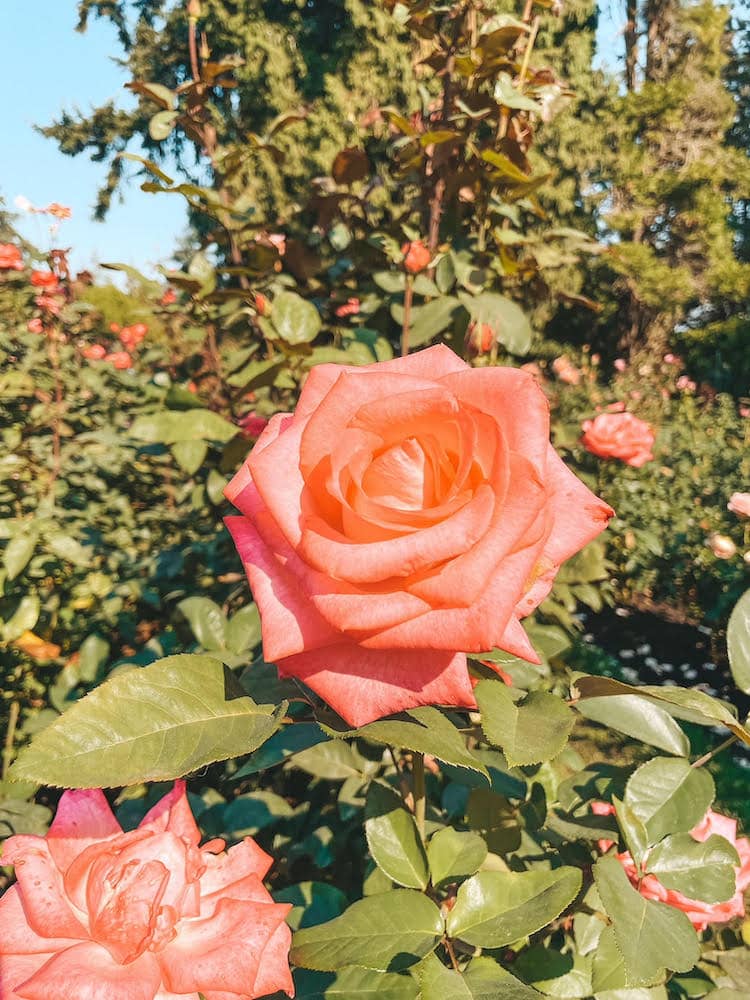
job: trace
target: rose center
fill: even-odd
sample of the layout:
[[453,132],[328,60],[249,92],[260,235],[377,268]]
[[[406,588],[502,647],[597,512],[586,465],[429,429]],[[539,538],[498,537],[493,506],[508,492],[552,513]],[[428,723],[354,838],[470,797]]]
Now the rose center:
[[432,465],[428,460],[420,442],[414,438],[408,438],[376,456],[363,476],[362,487],[367,496],[385,506],[408,510],[421,510],[432,505],[435,497],[436,487]]

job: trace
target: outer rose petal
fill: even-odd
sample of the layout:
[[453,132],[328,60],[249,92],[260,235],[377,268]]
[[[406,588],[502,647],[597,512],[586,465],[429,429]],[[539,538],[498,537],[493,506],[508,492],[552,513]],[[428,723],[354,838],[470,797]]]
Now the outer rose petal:
[[147,953],[128,965],[121,965],[115,962],[104,948],[92,942],[79,944],[56,955],[15,991],[25,1000],[152,1000],[161,984],[159,967],[154,956]]
[[247,836],[242,842],[232,847],[224,854],[216,856],[203,854],[206,870],[200,879],[201,897],[221,891],[231,895],[231,886],[251,874],[255,875],[260,879],[264,878],[272,863],[272,858]]
[[464,653],[400,649],[377,650],[364,648],[353,642],[343,642],[326,648],[288,657],[277,663],[280,676],[296,676],[317,693],[352,726],[358,727],[395,712],[426,705],[442,704],[468,708],[476,708]]
[[84,939],[88,937],[88,933],[74,912],[64,890],[63,878],[50,853],[47,841],[43,837],[18,835],[8,839],[5,843],[2,857],[3,863],[15,865],[18,889],[27,921],[36,933],[54,938],[67,938]]
[[65,791],[59,802],[55,816],[47,835],[47,840],[50,852],[58,867],[64,872],[77,855],[94,842],[122,833],[122,828],[113,813],[101,789],[86,789]]
[[201,838],[201,833],[195,822],[186,793],[186,782],[182,780],[176,780],[173,789],[149,810],[140,823],[138,829],[149,828],[155,831],[163,831],[170,832],[197,846]]
[[4,1000],[22,1000],[20,994],[16,992],[16,988],[25,983],[42,966],[54,956],[52,954],[16,955],[0,955],[0,997]]
[[[36,933],[29,924],[22,905],[18,885],[12,885],[0,898],[0,926],[2,933],[0,940],[0,956],[31,955],[42,956],[46,953],[50,954],[77,944],[78,940],[71,938],[58,938],[44,937]],[[41,966],[47,959],[40,957],[37,966]],[[5,998],[5,992],[0,988],[0,997]]]
[[[213,916],[183,923],[180,934],[158,957],[166,987],[176,993],[220,991],[255,997],[259,995],[250,991],[261,965],[266,962],[265,952],[277,930],[284,926],[284,918],[291,908],[291,904],[259,904],[225,899],[220,901]],[[275,946],[269,957],[268,975],[286,983],[288,974],[288,946],[292,933],[286,927],[286,951]]]

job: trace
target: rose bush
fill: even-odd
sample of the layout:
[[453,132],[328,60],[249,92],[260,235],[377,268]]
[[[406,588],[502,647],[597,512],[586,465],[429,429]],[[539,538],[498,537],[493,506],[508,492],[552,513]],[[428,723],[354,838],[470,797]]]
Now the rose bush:
[[587,450],[602,458],[615,458],[637,468],[654,458],[652,451],[655,435],[649,424],[628,412],[610,412],[598,414],[593,420],[585,420],[582,425],[583,433],[582,442]]
[[735,492],[731,496],[727,505],[727,509],[741,517],[746,517],[750,518],[750,493]]
[[283,675],[301,678],[349,722],[358,726],[396,711],[429,703],[469,707],[475,704],[464,653],[500,648],[539,663],[520,622],[546,597],[561,563],[603,530],[612,511],[568,470],[549,444],[549,417],[546,399],[531,375],[512,368],[471,369],[445,347],[435,347],[406,358],[361,368],[320,364],[309,375],[295,413],[275,415],[225,493],[243,515],[227,518],[261,613],[265,656]]
[[200,833],[191,813],[183,782],[176,782],[173,790],[148,812],[137,829],[124,834],[100,790],[65,792],[47,836],[17,835],[5,842],[2,863],[15,865],[17,883],[0,898],[0,996],[5,1000],[147,1000],[183,997],[198,1000],[199,992],[208,1000],[249,1000],[277,990],[294,993],[288,965],[290,933],[284,919],[291,906],[274,903],[262,882],[272,860],[248,837],[224,854],[224,840],[213,840],[199,848]]

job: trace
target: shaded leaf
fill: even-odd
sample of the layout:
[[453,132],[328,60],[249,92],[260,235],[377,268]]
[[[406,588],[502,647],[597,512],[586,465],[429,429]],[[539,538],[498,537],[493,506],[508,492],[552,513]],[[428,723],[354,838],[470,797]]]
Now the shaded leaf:
[[684,759],[656,758],[640,766],[628,780],[623,802],[645,826],[651,844],[655,844],[664,837],[672,833],[688,832],[702,820],[714,799],[715,791],[713,780],[707,770],[700,768],[693,768]]
[[747,590],[735,606],[730,616],[727,631],[727,648],[732,675],[738,688],[746,693],[750,693],[750,590]]
[[702,842],[696,841],[687,833],[678,833],[665,838],[649,853],[646,867],[648,872],[654,874],[665,888],[678,891],[689,898],[712,903],[724,902],[732,897],[736,890],[736,879],[735,866],[739,868],[740,860],[736,850],[725,838],[714,834]]
[[427,851],[432,881],[435,886],[443,882],[455,881],[475,874],[483,863],[488,853],[487,845],[481,836],[470,831],[461,833],[448,826],[434,834],[430,840]]
[[368,789],[365,811],[365,832],[371,857],[393,882],[409,888],[424,889],[429,881],[427,858],[413,816],[405,807],[398,793],[388,785],[374,780]]
[[510,688],[500,680],[483,680],[475,687],[475,694],[482,716],[482,728],[489,743],[502,748],[510,766],[535,764],[554,758],[566,744],[576,719],[568,706],[558,697],[547,692],[533,691],[518,705],[514,700]]

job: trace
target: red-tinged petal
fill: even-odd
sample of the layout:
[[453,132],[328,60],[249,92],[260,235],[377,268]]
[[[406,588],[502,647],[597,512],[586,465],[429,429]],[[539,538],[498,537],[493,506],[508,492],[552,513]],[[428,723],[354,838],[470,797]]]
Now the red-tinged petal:
[[463,653],[417,649],[366,649],[352,642],[345,642],[324,649],[285,658],[277,664],[281,676],[296,676],[310,687],[352,726],[359,727],[387,715],[411,708],[438,704],[469,708],[476,706]]
[[315,609],[300,587],[298,579],[290,573],[263,541],[254,524],[244,517],[235,516],[225,518],[225,523],[233,537],[245,569],[255,601],[261,613],[264,656],[268,662],[275,662],[280,658],[307,650],[322,647],[337,640],[336,634]]
[[153,955],[147,953],[128,965],[117,964],[105,949],[92,942],[79,944],[56,955],[17,989],[18,996],[26,1000],[152,1000],[161,984],[159,967]]
[[47,841],[42,837],[19,835],[10,838],[5,842],[2,859],[4,864],[14,865],[21,902],[29,925],[38,934],[56,938],[86,939],[89,934],[76,915],[64,890],[63,877],[50,853]]
[[170,832],[194,845],[198,845],[201,838],[200,830],[195,822],[186,792],[186,784],[184,780],[176,780],[173,789],[149,810],[140,823],[139,829],[147,828],[157,831]]
[[[286,413],[277,413],[271,418],[252,449],[253,454],[258,454],[278,437],[291,423],[294,415]],[[253,480],[246,460],[224,490],[226,498],[245,513],[240,500],[241,495],[246,486]]]
[[[183,922],[178,937],[157,955],[162,971],[164,986],[176,993],[189,993],[197,990],[205,994],[212,990],[233,992],[246,997],[255,980],[261,963],[265,961],[264,950],[292,907],[287,904],[257,904],[225,899],[219,902],[212,917]],[[284,968],[269,968],[269,974],[284,975]],[[288,966],[288,958],[284,955],[282,964]]]
[[122,829],[114,815],[101,789],[83,789],[63,792],[47,837],[50,852],[58,867],[64,872],[77,855],[93,843],[121,833]]
[[[79,943],[75,938],[56,938],[44,937],[36,933],[27,922],[26,915],[22,905],[18,885],[12,885],[0,898],[0,927],[2,931],[0,938],[0,956],[23,955],[41,955],[58,951]],[[0,997],[4,997],[4,993],[0,989]]]
[[272,858],[264,851],[250,837],[246,837],[242,842],[231,847],[224,855],[202,855],[207,868],[201,878],[201,896],[208,895],[221,891],[231,894],[231,886],[251,874],[263,879],[272,865]]
[[520,453],[533,463],[539,472],[543,473],[549,442],[549,404],[537,381],[530,373],[507,367],[489,367],[478,369],[468,369],[442,379],[441,384],[452,390],[462,401],[494,417],[501,428],[511,450]]
[[[0,954],[0,999],[5,1000],[22,1000],[20,994],[16,991],[18,987],[25,983],[48,961],[52,958],[53,954],[41,954]],[[5,929],[3,925],[3,933]]]

